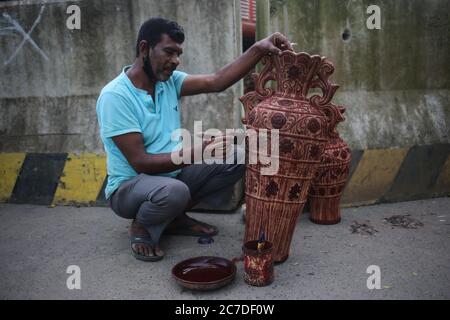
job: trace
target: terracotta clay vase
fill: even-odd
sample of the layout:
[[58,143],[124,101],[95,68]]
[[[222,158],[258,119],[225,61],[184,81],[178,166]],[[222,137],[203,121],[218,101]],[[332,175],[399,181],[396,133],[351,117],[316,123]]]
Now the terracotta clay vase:
[[[262,175],[263,166],[259,161],[255,164],[249,163],[249,157],[257,154],[259,158],[261,151],[250,148],[247,142],[245,189],[246,199],[246,215],[245,242],[257,239],[263,230],[267,239],[273,243],[274,262],[283,262],[288,258],[293,234],[298,218],[306,201],[311,182],[320,163],[321,157],[328,142],[327,135],[327,120],[321,108],[330,102],[338,86],[329,82],[328,78],[334,71],[333,65],[322,56],[285,51],[279,56],[267,56],[262,59],[263,68],[259,74],[254,74],[255,91],[249,92],[241,98],[245,111],[244,123],[248,132],[260,132],[263,128],[268,130],[269,142],[273,129],[279,129],[279,169],[275,175]],[[271,80],[276,82],[276,89],[266,88],[266,83]],[[321,94],[307,94],[316,87]]]
[[339,223],[341,219],[340,210],[340,201],[342,193],[347,181],[349,174],[351,159],[351,151],[345,141],[341,139],[336,129],[337,124],[345,120],[343,116],[345,108],[341,106],[337,106],[333,104],[321,107],[328,120],[328,135],[329,141],[325,148],[325,152],[321,157],[321,161],[314,180],[309,191],[310,213],[310,220],[315,223],[320,224],[335,224]]

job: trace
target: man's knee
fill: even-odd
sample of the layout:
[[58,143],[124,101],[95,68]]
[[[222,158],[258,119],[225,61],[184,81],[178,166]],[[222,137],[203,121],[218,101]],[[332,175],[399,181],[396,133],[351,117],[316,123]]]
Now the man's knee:
[[187,185],[181,181],[174,179],[165,187],[167,195],[165,200],[165,204],[169,206],[181,207],[185,208],[191,199],[190,191]]

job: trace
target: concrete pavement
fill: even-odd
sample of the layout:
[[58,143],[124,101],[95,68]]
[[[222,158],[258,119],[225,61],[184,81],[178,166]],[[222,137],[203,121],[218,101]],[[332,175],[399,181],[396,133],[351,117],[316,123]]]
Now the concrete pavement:
[[[311,223],[306,212],[301,217],[297,226],[291,248],[290,258],[284,263],[275,267],[275,280],[272,285],[261,288],[248,286],[243,280],[243,265],[239,262],[237,275],[233,283],[219,290],[210,292],[195,292],[184,290],[171,278],[171,269],[177,262],[192,256],[213,255],[231,258],[239,255],[243,236],[244,226],[240,212],[225,214],[192,213],[192,216],[217,225],[221,229],[213,244],[199,245],[196,238],[176,236],[165,237],[162,244],[168,254],[161,262],[149,263],[136,260],[131,254],[127,236],[128,221],[117,217],[109,208],[89,207],[59,207],[50,208],[45,206],[0,204],[0,299],[366,299],[450,299],[450,197],[425,200],[344,209],[342,223],[332,226],[322,226]],[[81,290],[67,290],[66,281],[69,276],[66,272],[68,265],[78,265],[81,271]],[[381,289],[369,290],[366,285],[369,275],[366,271],[370,265],[379,265],[381,273]],[[405,228],[391,223],[412,221],[403,225],[412,227]],[[402,219],[383,220],[395,215],[404,215]]]

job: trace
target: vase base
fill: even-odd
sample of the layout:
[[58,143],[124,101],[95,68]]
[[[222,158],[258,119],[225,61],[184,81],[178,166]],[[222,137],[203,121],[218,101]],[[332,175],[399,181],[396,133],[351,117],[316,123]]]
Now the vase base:
[[283,257],[278,260],[275,259],[274,261],[274,265],[278,265],[283,263],[288,259],[289,255],[287,255]]
[[336,219],[332,220],[321,220],[315,219],[310,217],[310,221],[316,224],[325,225],[331,225],[340,223],[341,219],[341,218]]

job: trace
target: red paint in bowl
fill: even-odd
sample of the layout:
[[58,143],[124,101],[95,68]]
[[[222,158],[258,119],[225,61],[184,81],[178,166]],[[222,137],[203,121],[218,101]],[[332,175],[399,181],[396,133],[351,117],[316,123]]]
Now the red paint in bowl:
[[173,267],[172,274],[177,282],[184,287],[194,290],[213,290],[224,286],[229,283],[234,279],[236,272],[236,267],[233,262],[225,258],[209,256],[202,256],[200,257],[191,258],[180,262]]

